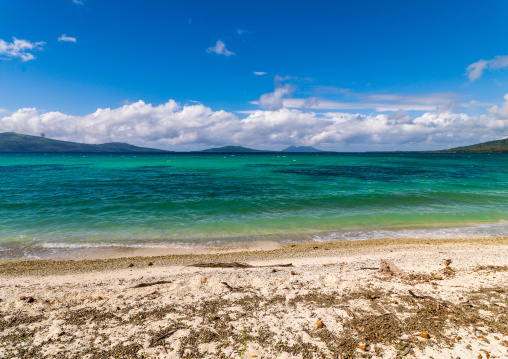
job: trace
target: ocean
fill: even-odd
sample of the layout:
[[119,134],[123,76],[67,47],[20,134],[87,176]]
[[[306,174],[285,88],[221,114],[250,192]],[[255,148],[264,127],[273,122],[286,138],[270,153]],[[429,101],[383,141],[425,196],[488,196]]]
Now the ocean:
[[508,154],[371,153],[353,154],[318,153],[306,154],[277,153],[249,154],[222,154],[172,153],[159,154],[0,154],[0,258],[46,258],[93,248],[129,247],[136,248],[165,248],[236,247],[260,241],[280,243],[308,241],[353,240],[408,237],[437,238],[508,235]]

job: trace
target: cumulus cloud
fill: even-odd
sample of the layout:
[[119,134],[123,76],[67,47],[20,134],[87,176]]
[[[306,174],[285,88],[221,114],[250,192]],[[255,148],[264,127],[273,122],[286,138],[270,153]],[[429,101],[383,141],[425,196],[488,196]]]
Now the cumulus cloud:
[[[321,110],[374,110],[380,112],[397,111],[401,110],[410,111],[446,111],[451,110],[458,111],[461,107],[484,106],[490,106],[494,103],[463,102],[463,95],[453,92],[443,92],[416,94],[370,93],[357,93],[347,89],[325,86],[315,86],[313,91],[302,92],[297,90],[295,82],[306,82],[311,80],[304,78],[298,78],[290,76],[283,76],[275,75],[274,80],[275,92],[263,94],[258,100],[249,102],[265,109],[274,110],[284,108],[295,108]],[[344,97],[348,101],[333,100],[317,97],[327,94],[336,94]],[[312,95],[308,97],[297,97],[304,94]]]
[[473,82],[480,78],[486,70],[495,70],[503,68],[508,67],[508,55],[504,56],[497,56],[490,60],[483,60],[483,59],[471,64],[466,68],[467,74],[469,78],[469,82]]
[[257,76],[267,75],[266,74],[268,73],[266,72],[260,72],[254,71],[253,74]]
[[30,52],[41,50],[45,42],[37,42],[33,43],[27,40],[21,40],[13,37],[13,42],[9,43],[0,38],[0,57],[4,56],[10,58],[19,58],[23,61],[27,61],[35,59],[35,56]]
[[[290,96],[295,88],[288,84],[284,85],[279,85],[273,93],[264,94],[258,101],[253,101],[250,103],[259,105],[264,108],[270,109],[289,108],[302,108],[318,110],[369,110],[373,109],[379,112],[406,110],[405,111],[441,111],[453,110],[457,111],[461,107],[484,106],[489,106],[493,105],[492,103],[478,102],[471,102],[465,103],[461,101],[461,96],[452,92],[432,93],[413,95],[391,94],[356,94],[351,92],[347,93],[348,97],[355,98],[355,102],[334,101],[311,96],[307,98],[291,98]],[[276,78],[276,83],[281,83],[283,78]]]
[[274,93],[267,93],[260,96],[259,100],[252,103],[255,103],[266,109],[273,110],[281,109],[284,105],[284,97],[288,96],[294,91],[294,87],[290,84],[286,84],[275,89]]
[[296,87],[289,83],[283,83],[286,81],[296,79],[289,76],[282,77],[277,74],[274,78],[274,85],[275,89],[274,92],[261,95],[258,101],[251,101],[252,104],[256,104],[260,106],[265,109],[272,110],[276,110],[285,107],[285,99],[289,97],[296,89]]
[[490,107],[485,114],[480,116],[471,116],[462,113],[442,112],[426,112],[421,116],[413,118],[403,111],[388,114],[366,115],[334,112],[319,114],[293,109],[259,110],[247,113],[247,118],[239,119],[235,114],[224,111],[215,111],[201,104],[181,106],[172,100],[157,106],[140,101],[113,109],[99,109],[93,113],[83,116],[74,116],[58,112],[43,113],[35,108],[24,108],[0,118],[0,132],[10,131],[34,135],[45,133],[48,138],[88,143],[123,142],[144,146],[180,150],[200,149],[213,146],[242,145],[256,148],[279,149],[289,145],[310,145],[333,150],[357,150],[438,149],[475,143],[500,138],[508,134],[508,95],[503,105]]
[[74,37],[70,37],[65,34],[62,34],[58,39],[59,42],[71,42],[76,43],[76,38]]
[[234,55],[236,54],[226,49],[226,46],[224,42],[218,39],[215,45],[216,46],[210,47],[207,50],[208,53],[215,53],[219,55],[223,55],[228,56]]

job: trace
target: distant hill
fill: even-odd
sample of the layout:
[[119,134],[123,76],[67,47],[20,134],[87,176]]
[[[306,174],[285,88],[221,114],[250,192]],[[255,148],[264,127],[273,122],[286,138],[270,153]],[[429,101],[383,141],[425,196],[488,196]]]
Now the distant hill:
[[284,152],[291,152],[295,153],[296,152],[300,153],[319,152],[324,152],[322,151],[310,146],[300,146],[298,147],[294,146],[290,146],[281,151]]
[[170,151],[149,148],[145,148],[118,142],[99,144],[86,144],[50,139],[42,137],[19,134],[12,132],[0,133],[0,152],[8,152],[12,153],[16,152],[33,153],[56,153],[60,152],[65,153],[165,153]]
[[252,149],[240,146],[223,146],[225,147],[212,148],[199,151],[194,151],[192,152],[211,153],[267,153],[272,152],[274,151],[260,150]]
[[505,139],[492,141],[473,145],[454,148],[451,149],[438,151],[440,153],[508,153],[508,138]]

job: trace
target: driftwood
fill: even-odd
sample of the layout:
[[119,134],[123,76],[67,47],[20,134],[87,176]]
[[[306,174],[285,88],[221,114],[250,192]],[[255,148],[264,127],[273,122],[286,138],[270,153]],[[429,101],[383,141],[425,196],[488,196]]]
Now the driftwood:
[[417,295],[413,292],[410,289],[409,292],[410,293],[412,297],[419,299],[426,299],[434,302],[439,306],[437,307],[441,306],[448,307],[448,304],[442,301],[440,301],[430,296],[421,296]]
[[292,263],[286,264],[267,265],[263,266],[256,266],[245,263],[235,262],[221,262],[217,263],[213,262],[209,262],[207,263],[198,263],[189,265],[189,267],[212,268],[238,268],[242,269],[247,268],[251,268],[274,267],[293,267]]
[[137,286],[131,287],[134,288],[141,288],[156,285],[160,284],[164,284],[171,283],[171,281],[158,281],[154,282],[142,283],[135,285]]
[[405,272],[401,270],[392,262],[387,260],[381,259],[380,264],[379,272],[382,274],[399,277],[404,278],[406,278],[410,276]]
[[158,342],[174,334],[177,330],[169,330],[171,331],[167,331],[161,334],[155,338],[152,339],[151,342],[150,346],[152,347]]
[[248,292],[255,293],[252,287],[234,287],[230,285],[226,282],[221,282],[221,284],[225,285],[229,290],[233,291],[237,291]]

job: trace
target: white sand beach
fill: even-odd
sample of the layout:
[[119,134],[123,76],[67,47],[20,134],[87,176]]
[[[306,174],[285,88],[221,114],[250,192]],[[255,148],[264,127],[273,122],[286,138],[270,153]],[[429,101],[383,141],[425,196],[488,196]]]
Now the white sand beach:
[[[398,240],[288,244],[276,250],[187,256],[141,257],[95,261],[93,266],[85,261],[0,261],[0,357],[5,358],[404,358],[508,358],[508,237],[500,238],[452,240]],[[253,267],[212,268],[192,267],[189,263],[221,263],[242,262]],[[397,276],[379,272],[381,259],[396,265],[403,273]],[[292,263],[291,267],[277,266]]]

